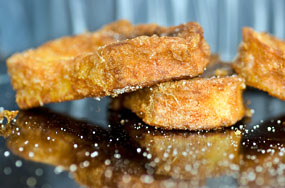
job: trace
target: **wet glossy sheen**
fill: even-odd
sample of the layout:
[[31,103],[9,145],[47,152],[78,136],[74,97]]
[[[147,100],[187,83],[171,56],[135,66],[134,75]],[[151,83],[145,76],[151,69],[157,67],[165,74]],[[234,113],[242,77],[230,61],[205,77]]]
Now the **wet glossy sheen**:
[[[230,128],[222,130],[193,132],[185,131],[166,131],[146,126],[133,114],[126,110],[115,111],[107,109],[106,101],[94,102],[92,98],[81,102],[82,109],[72,109],[73,103],[56,104],[47,107],[24,111],[20,111],[17,120],[1,127],[0,133],[5,139],[1,138],[0,149],[0,177],[1,187],[77,187],[81,186],[96,187],[151,187],[198,187],[202,186],[213,187],[225,186],[236,187],[256,187],[260,186],[281,187],[285,186],[284,172],[285,168],[284,146],[285,142],[285,113],[283,108],[285,103],[256,90],[248,89],[245,95],[246,100],[251,99],[250,107],[256,110],[251,120],[247,119]],[[12,100],[13,95],[9,91],[9,95],[6,99]],[[65,171],[70,172],[69,176]]]

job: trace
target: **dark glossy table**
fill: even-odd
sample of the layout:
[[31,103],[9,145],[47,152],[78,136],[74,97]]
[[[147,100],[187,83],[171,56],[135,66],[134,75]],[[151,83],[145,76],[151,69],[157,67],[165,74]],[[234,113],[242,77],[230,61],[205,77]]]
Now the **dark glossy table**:
[[[139,187],[285,187],[285,178],[284,174],[285,166],[285,103],[262,92],[248,87],[244,95],[245,100],[255,112],[251,119],[247,118],[233,126],[222,130],[193,132],[185,131],[166,131],[150,127],[144,124],[133,114],[127,110],[114,111],[108,108],[110,98],[105,98],[100,101],[89,99],[48,105],[44,107],[19,112],[17,120],[1,126],[0,133],[0,188],[25,187],[56,188],[69,187]],[[8,80],[5,76],[0,79],[0,105],[6,109],[13,110],[17,109],[13,91]]]

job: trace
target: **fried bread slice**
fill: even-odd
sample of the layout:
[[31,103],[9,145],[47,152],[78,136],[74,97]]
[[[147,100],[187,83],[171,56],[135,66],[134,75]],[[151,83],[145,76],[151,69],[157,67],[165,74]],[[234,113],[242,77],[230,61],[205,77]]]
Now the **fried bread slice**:
[[243,30],[243,39],[239,49],[239,54],[233,65],[233,69],[242,77],[245,78],[247,85],[254,87],[267,92],[271,95],[276,97],[282,100],[285,100],[285,41],[282,41],[266,33],[259,33],[250,28],[245,27]]
[[196,76],[202,73],[209,61],[210,49],[203,37],[203,29],[199,24],[192,22],[173,27],[167,28],[161,27],[154,24],[149,24],[134,26],[127,21],[120,21],[107,25],[97,32],[91,33],[88,32],[77,36],[66,37],[49,42],[35,49],[28,50],[22,53],[14,55],[7,60],[8,71],[11,78],[13,87],[16,91],[16,101],[20,108],[30,108],[53,102],[59,102],[90,97],[101,97],[111,95],[115,96],[119,94],[173,79]]
[[[235,75],[229,75],[232,71],[229,64],[223,63],[212,62],[202,77],[187,80],[183,80],[171,82],[161,83],[153,87],[146,88],[127,95],[123,98],[123,105],[138,115],[147,124],[165,129],[183,129],[194,130],[219,128],[225,126],[229,126],[234,124],[238,121],[242,119],[245,113],[245,108],[243,102],[242,93],[245,88],[245,83],[244,79]],[[218,73],[218,76],[212,76],[217,74]]]

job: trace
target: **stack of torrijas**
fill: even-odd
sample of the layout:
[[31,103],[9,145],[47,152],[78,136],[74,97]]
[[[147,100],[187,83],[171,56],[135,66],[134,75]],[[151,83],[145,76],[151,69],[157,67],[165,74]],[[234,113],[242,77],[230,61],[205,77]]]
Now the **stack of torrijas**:
[[[47,43],[37,48],[13,55],[7,62],[8,70],[12,80],[12,84],[17,93],[16,99],[19,107],[25,109],[43,105],[47,103],[60,102],[88,97],[116,96],[124,93],[120,103],[134,112],[147,124],[167,129],[188,129],[192,130],[216,128],[233,125],[244,116],[245,112],[242,96],[242,92],[245,88],[245,83],[243,78],[232,74],[226,65],[219,64],[217,58],[210,55],[210,49],[203,36],[203,28],[197,23],[191,22],[177,26],[167,28],[152,24],[145,24],[134,26],[127,21],[122,20],[112,23],[93,33],[88,32],[80,35],[58,39]],[[208,71],[204,72],[207,67]]]

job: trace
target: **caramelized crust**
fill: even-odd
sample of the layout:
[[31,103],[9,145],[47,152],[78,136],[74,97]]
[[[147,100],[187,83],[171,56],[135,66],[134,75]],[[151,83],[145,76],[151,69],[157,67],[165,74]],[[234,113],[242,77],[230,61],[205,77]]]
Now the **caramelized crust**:
[[243,28],[243,40],[240,46],[239,50],[239,54],[236,60],[233,65],[234,70],[241,76],[245,78],[247,85],[254,87],[267,92],[271,95],[283,100],[285,100],[285,41],[278,40],[278,39],[266,33],[258,33],[250,28]]
[[245,108],[243,102],[242,93],[245,88],[245,82],[243,78],[234,75],[230,76],[216,77],[217,70],[223,70],[228,76],[231,72],[229,64],[214,63],[210,63],[211,65],[203,75],[203,77],[187,80],[183,80],[172,82],[161,83],[156,86],[140,90],[125,96],[123,101],[123,105],[137,114],[147,124],[166,129],[187,129],[191,130],[208,129],[212,129],[235,124],[237,121],[241,120],[245,113]]
[[76,36],[70,37],[66,37],[49,42],[38,48],[26,51],[22,53],[13,55],[7,62],[8,70],[11,77],[13,88],[17,91],[16,101],[20,108],[29,108],[53,102],[59,102],[87,97],[101,97],[111,95],[115,96],[119,94],[173,79],[196,76],[202,73],[209,60],[210,49],[203,37],[203,31],[200,25],[196,23],[190,23],[168,28],[161,27],[153,24],[133,26],[128,21],[119,21],[108,25],[96,32],[92,33],[86,33]]
[[242,92],[244,88],[244,80],[236,76],[230,76],[232,77],[214,78],[198,78],[190,80],[185,80],[163,83],[151,88],[146,88],[130,94],[124,99],[124,106],[130,109],[138,115],[147,124],[166,129],[186,129],[193,130],[218,128],[224,126],[229,126],[234,124],[244,116],[245,111],[242,98]]

